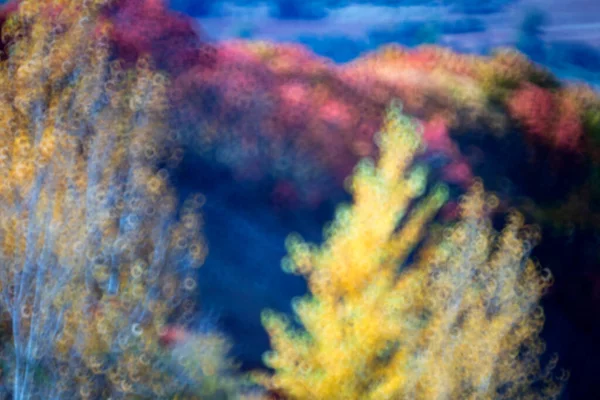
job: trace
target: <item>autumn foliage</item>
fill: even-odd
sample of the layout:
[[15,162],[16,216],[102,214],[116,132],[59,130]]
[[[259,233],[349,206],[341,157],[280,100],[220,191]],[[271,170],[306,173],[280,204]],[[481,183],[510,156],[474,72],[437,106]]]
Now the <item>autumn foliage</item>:
[[170,323],[189,328],[198,314],[196,269],[203,264],[208,251],[202,235],[201,208],[206,200],[199,193],[180,204],[170,182],[170,175],[181,160],[181,146],[170,134],[168,119],[167,77],[155,68],[148,54],[140,55],[133,66],[125,67],[121,60],[113,60],[108,32],[113,28],[101,18],[106,3],[50,2],[22,1],[3,27],[3,37],[8,39],[9,57],[0,63],[0,127],[0,267],[0,303],[4,327],[10,331],[2,346],[2,397],[15,399],[184,398],[191,399],[237,393],[237,385],[231,375],[235,368],[226,357],[228,342],[217,332],[191,333],[168,346],[163,342]]
[[284,316],[270,312],[264,312],[263,319],[274,350],[265,355],[265,362],[276,371],[272,377],[262,377],[261,381],[295,399],[426,399],[453,398],[484,399],[557,399],[561,386],[553,376],[554,361],[542,369],[538,358],[545,348],[538,336],[543,323],[543,312],[538,305],[539,298],[552,279],[547,270],[542,273],[528,257],[536,231],[523,225],[522,216],[513,215],[500,235],[492,229],[487,214],[497,201],[496,197],[484,195],[481,183],[477,183],[461,203],[461,220],[454,226],[446,229],[441,240],[429,242],[415,263],[408,263],[408,257],[420,241],[430,219],[444,201],[446,194],[443,188],[435,189],[408,212],[410,203],[422,194],[426,179],[421,169],[410,171],[411,161],[420,144],[412,123],[392,108],[380,136],[381,156],[376,164],[367,159],[359,164],[349,186],[354,198],[353,205],[340,207],[332,224],[327,227],[325,243],[320,247],[306,243],[296,235],[288,237],[289,256],[282,262],[285,270],[306,276],[311,294],[295,300],[293,305],[299,327]]
[[[516,205],[537,221],[561,231],[600,227],[600,144],[600,99],[589,87],[563,84],[515,51],[500,51],[489,57],[462,56],[435,46],[408,49],[388,45],[340,67],[299,45],[249,41],[210,44],[189,18],[171,11],[159,0],[21,0],[4,5],[0,12],[0,203],[0,242],[2,321],[7,338],[3,348],[3,389],[15,399],[128,396],[237,396],[239,388],[222,334],[190,332],[191,319],[200,308],[195,302],[196,272],[208,253],[201,234],[203,196],[192,197],[180,205],[170,178],[181,170],[184,157],[226,167],[238,181],[268,183],[269,198],[281,208],[320,206],[349,186],[355,197],[355,206],[341,210],[322,251],[292,236],[285,268],[306,274],[314,298],[295,303],[308,335],[288,330],[287,320],[268,314],[265,321],[275,347],[268,359],[277,374],[262,381],[275,392],[298,398],[361,398],[456,396],[462,391],[475,398],[532,396],[529,384],[547,387],[546,397],[553,397],[558,387],[539,365],[541,315],[535,307],[547,282],[528,259],[532,236],[516,215],[501,234],[492,229],[485,211],[490,202],[505,208]],[[412,161],[433,165],[432,172],[451,187],[450,197],[476,186],[465,202],[453,202],[443,211],[458,224],[423,257],[397,275],[448,194],[441,189],[412,209],[408,206],[425,189],[425,167],[406,174]],[[485,197],[475,176],[491,171],[493,183],[542,176],[516,188],[502,187],[497,197]],[[399,99],[414,122],[385,112],[392,99]],[[514,141],[519,152],[497,150]],[[448,308],[448,299],[457,300],[457,309]],[[414,154],[421,138],[425,151]]]

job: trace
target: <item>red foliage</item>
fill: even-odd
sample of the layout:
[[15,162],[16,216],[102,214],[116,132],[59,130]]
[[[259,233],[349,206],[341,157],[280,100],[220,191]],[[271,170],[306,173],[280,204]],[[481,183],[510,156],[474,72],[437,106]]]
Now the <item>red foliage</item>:
[[532,84],[526,84],[514,92],[508,102],[508,110],[512,117],[516,119],[522,123],[529,134],[542,139],[546,137],[551,130],[555,113],[555,102],[554,95],[549,91]]
[[452,140],[449,135],[447,124],[447,121],[442,117],[438,116],[434,116],[431,120],[427,121],[423,124],[423,138],[427,145],[429,150],[442,152],[448,154],[453,155],[457,153],[458,149],[456,145]]
[[[372,139],[379,128],[387,105],[394,98],[401,97],[409,114],[421,116],[426,122],[425,141],[429,143],[430,152],[440,152],[454,162],[444,176],[454,183],[467,187],[472,177],[470,169],[449,135],[446,120],[438,115],[452,104],[435,96],[416,96],[415,85],[405,86],[370,79],[370,70],[360,63],[350,67],[337,67],[314,55],[299,45],[265,45],[261,48],[255,44],[241,41],[220,43],[216,50],[213,68],[192,68],[178,76],[172,86],[172,99],[183,106],[177,109],[180,119],[192,125],[202,125],[212,132],[211,145],[223,148],[237,147],[242,156],[230,165],[238,178],[261,175],[270,175],[282,180],[284,187],[294,186],[294,198],[304,203],[319,202],[329,190],[339,188],[360,157],[376,155],[377,150]],[[335,185],[320,183],[310,176],[328,176],[334,179]],[[441,57],[437,52],[431,52],[431,58],[423,51],[424,63]],[[272,196],[280,201],[282,188],[278,186]],[[289,165],[280,172],[276,166],[282,162]]]
[[[216,146],[227,147],[243,142],[240,138],[248,138],[253,147],[255,162],[249,160],[238,167],[244,169],[237,176],[246,175],[248,167],[261,168],[263,174],[277,173],[275,164],[286,163],[285,173],[278,177],[287,181],[295,175],[305,201],[310,191],[311,179],[299,172],[292,159],[299,161],[301,169],[313,164],[316,174],[328,174],[338,177],[339,184],[349,174],[358,156],[372,153],[372,137],[377,128],[374,123],[367,123],[369,116],[358,108],[361,102],[356,96],[345,96],[343,85],[337,80],[336,73],[315,57],[309,60],[307,51],[302,51],[293,46],[273,49],[268,58],[262,59],[246,42],[227,42],[217,48],[214,69],[191,69],[177,78],[173,85],[173,98],[188,105],[179,111],[180,118],[193,124],[193,120],[201,120],[203,124],[214,127],[220,134],[214,138]],[[357,141],[365,142],[369,145],[357,145]],[[320,79],[315,78],[315,71],[319,71]]]
[[445,168],[442,175],[443,179],[451,183],[454,183],[461,186],[466,189],[472,184],[474,177],[470,165],[464,160],[459,159],[452,162],[447,166]]
[[197,29],[193,24],[191,19],[175,12],[169,11],[162,0],[118,0],[105,11],[104,18],[111,24],[110,39],[115,45],[116,56],[128,63],[135,62],[140,55],[149,54],[157,65],[176,75],[190,68],[201,65],[206,66],[213,64],[213,54],[202,41]]
[[558,150],[569,152],[578,152],[582,150],[583,140],[583,130],[578,108],[574,101],[561,92],[555,93],[543,88],[527,83],[513,93],[507,104],[510,115],[522,124],[527,135],[535,141],[544,143]]
[[[187,138],[206,148],[210,145],[228,156],[223,158],[239,179],[258,179],[262,176],[269,176],[281,181],[271,196],[277,203],[319,202],[333,186],[338,188],[360,157],[376,155],[373,136],[380,126],[385,109],[393,97],[401,100],[407,113],[424,121],[424,138],[430,153],[440,153],[450,161],[442,175],[445,180],[467,187],[473,176],[468,160],[463,156],[449,133],[449,120],[458,116],[461,106],[444,90],[427,78],[432,70],[468,77],[475,77],[475,65],[469,58],[441,48],[429,47],[412,50],[391,46],[343,66],[337,66],[315,55],[301,45],[258,44],[239,41],[220,43],[214,47],[207,44],[190,18],[167,9],[162,0],[117,0],[103,13],[115,54],[130,65],[143,54],[149,54],[157,66],[167,71],[173,80],[170,89],[174,118]],[[508,105],[509,113],[523,125],[528,136],[567,150],[576,150],[581,144],[582,129],[575,105],[550,91],[531,84],[525,84],[511,95]],[[498,60],[499,65],[522,69],[526,67],[518,57],[507,56]]]
[[[114,56],[125,61],[126,65],[130,65],[134,62],[143,54],[149,54],[158,67],[176,75],[193,67],[213,65],[214,59],[214,50],[206,44],[201,33],[191,18],[167,9],[164,0],[115,0],[104,11],[98,26],[103,26],[107,21],[110,25],[109,38],[114,47]],[[18,8],[19,0],[14,0],[0,7],[0,27],[11,13],[15,12]],[[49,18],[56,17],[59,13],[55,6],[49,6],[45,12]],[[6,44],[0,42],[3,51]]]
[[563,98],[560,104],[559,113],[554,130],[554,146],[557,148],[566,150],[570,152],[576,152],[580,150],[583,142],[583,134],[584,134],[578,109],[576,104],[571,99]]

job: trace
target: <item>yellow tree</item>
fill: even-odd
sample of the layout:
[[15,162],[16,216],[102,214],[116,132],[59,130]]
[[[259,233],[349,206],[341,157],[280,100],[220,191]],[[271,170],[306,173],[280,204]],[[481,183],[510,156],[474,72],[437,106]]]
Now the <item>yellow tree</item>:
[[135,67],[125,71],[118,60],[112,60],[107,35],[111,26],[97,22],[106,0],[43,1],[22,0],[16,13],[5,23],[2,33],[3,42],[9,42],[8,59],[0,63],[0,289],[3,317],[12,330],[10,343],[3,343],[3,396],[15,399],[118,399],[208,398],[226,393],[235,393],[233,380],[229,378],[230,363],[224,356],[228,345],[220,335],[210,332],[193,336],[179,352],[161,347],[159,341],[168,321],[186,327],[197,313],[196,268],[203,264],[207,251],[201,234],[203,195],[192,196],[181,207],[169,182],[169,171],[181,160],[182,150],[177,145],[174,132],[165,124],[167,77],[155,71],[147,58],[141,57]]
[[440,240],[429,239],[418,257],[412,257],[428,222],[446,199],[446,189],[436,187],[421,201],[411,206],[412,200],[424,194],[426,177],[423,168],[410,169],[414,154],[421,147],[417,127],[394,106],[390,110],[379,138],[380,158],[376,164],[369,160],[360,163],[348,184],[355,202],[340,208],[333,223],[325,231],[325,242],[320,248],[306,243],[295,234],[286,241],[290,255],[283,260],[283,269],[306,276],[311,294],[294,301],[295,320],[270,312],[265,312],[263,322],[270,336],[273,350],[264,359],[275,371],[273,376],[259,378],[266,385],[294,399],[475,399],[554,398],[561,387],[550,374],[554,361],[543,371],[537,359],[544,347],[538,336],[544,316],[537,302],[550,280],[528,257],[534,230],[524,228],[522,219],[515,213],[500,235],[493,230],[486,214],[496,200],[493,196],[486,196],[479,182],[463,200],[461,222],[446,229]]

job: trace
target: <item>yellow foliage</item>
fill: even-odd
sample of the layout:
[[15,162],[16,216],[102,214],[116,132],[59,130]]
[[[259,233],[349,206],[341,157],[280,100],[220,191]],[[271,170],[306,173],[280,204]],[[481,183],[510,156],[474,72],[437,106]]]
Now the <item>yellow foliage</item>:
[[[196,268],[202,265],[208,252],[203,239],[200,211],[205,199],[200,195],[189,198],[178,208],[174,190],[169,186],[169,169],[159,169],[159,165],[176,166],[182,155],[165,122],[166,78],[154,70],[147,60],[141,59],[135,68],[124,70],[119,61],[110,61],[107,37],[96,36],[100,6],[107,1],[23,1],[2,34],[12,38],[8,59],[0,64],[0,303],[12,329],[12,343],[3,343],[3,384],[11,388],[14,399],[129,398],[194,398],[223,390],[235,392],[233,380],[221,375],[228,365],[223,338],[216,333],[192,337],[186,351],[210,354],[210,366],[201,369],[158,343],[169,318],[179,317],[171,322],[186,326],[197,312]],[[45,7],[56,7],[53,22],[44,13]]]
[[[375,166],[369,159],[360,163],[349,185],[355,202],[339,209],[333,224],[326,231],[326,241],[320,248],[307,244],[294,234],[288,240],[289,257],[283,260],[284,269],[306,275],[311,294],[292,303],[301,329],[297,328],[284,316],[265,311],[263,322],[270,336],[273,350],[264,359],[275,371],[274,376],[258,378],[266,385],[294,399],[342,399],[347,400],[553,398],[561,387],[551,379],[550,369],[542,371],[537,361],[544,345],[538,337],[543,321],[543,313],[537,304],[540,296],[549,282],[549,275],[541,274],[528,256],[532,238],[518,215],[513,215],[504,231],[497,235],[486,216],[487,209],[495,204],[495,197],[485,197],[481,183],[476,184],[471,194],[463,199],[461,223],[446,229],[443,240],[429,241],[414,265],[406,266],[409,255],[420,242],[427,224],[446,199],[446,189],[439,187],[412,208],[410,202],[423,193],[426,179],[423,169],[408,170],[419,144],[416,127],[393,106],[379,138],[382,155]],[[530,389],[533,382],[544,388]]]

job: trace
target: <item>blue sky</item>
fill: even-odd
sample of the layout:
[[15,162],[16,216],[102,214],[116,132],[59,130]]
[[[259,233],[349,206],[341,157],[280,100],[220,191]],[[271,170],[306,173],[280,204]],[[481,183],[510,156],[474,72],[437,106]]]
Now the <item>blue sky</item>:
[[[319,54],[333,58],[339,62],[349,61],[361,53],[388,42],[400,42],[410,46],[418,44],[425,38],[462,52],[487,54],[491,49],[501,46],[515,46],[519,39],[519,27],[524,17],[532,10],[541,11],[546,18],[539,40],[529,44],[530,48],[544,51],[544,57],[535,60],[551,67],[560,78],[580,79],[600,86],[600,0],[501,0],[484,2],[471,0],[420,0],[402,1],[403,4],[427,3],[427,5],[387,6],[377,5],[372,2],[344,2],[341,7],[327,9],[326,17],[315,19],[287,19],[277,18],[274,11],[274,1],[236,0],[236,3],[216,1],[211,15],[199,17],[198,21],[205,33],[215,40],[229,39],[239,37],[287,42],[303,42]],[[322,11],[325,0],[316,1],[304,0],[275,0],[282,1],[300,2],[302,8],[313,7]],[[194,0],[174,0],[182,10],[194,4]],[[470,7],[480,4],[493,5],[495,7],[474,10]],[[239,5],[245,1],[253,5]],[[432,40],[432,28],[436,36]]]
[[[325,18],[311,21],[287,20],[279,20],[270,16],[271,5],[266,2],[251,7],[235,5],[230,2],[217,2],[222,15],[199,18],[205,30],[215,38],[224,38],[235,36],[240,29],[253,28],[256,37],[277,40],[294,40],[298,35],[327,33],[332,34],[343,34],[355,37],[362,37],[371,29],[406,21],[425,21],[433,19],[448,19],[452,20],[464,18],[467,14],[452,6],[452,1],[437,0],[433,2],[440,6],[415,6],[389,7],[370,4],[349,4],[345,7],[332,9]],[[582,40],[600,48],[600,2],[592,0],[518,0],[502,8],[500,12],[470,16],[481,20],[487,27],[486,34],[468,35],[460,35],[446,40],[477,41],[487,41],[500,44],[511,43],[519,22],[528,9],[537,8],[549,14],[549,21],[546,37],[551,40]],[[308,5],[311,0],[304,0]],[[193,0],[186,0],[192,4]]]

